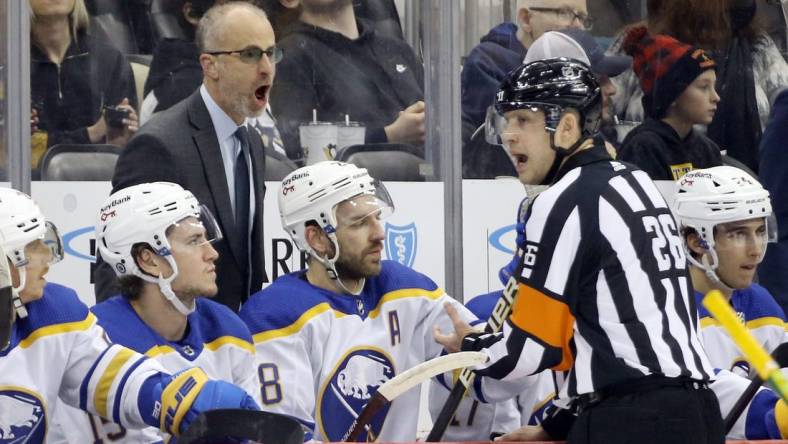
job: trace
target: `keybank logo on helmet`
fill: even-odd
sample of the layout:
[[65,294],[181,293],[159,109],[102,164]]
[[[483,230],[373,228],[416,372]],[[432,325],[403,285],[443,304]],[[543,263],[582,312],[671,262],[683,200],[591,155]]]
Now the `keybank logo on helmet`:
[[99,211],[103,213],[112,208],[116,206],[127,202],[131,200],[131,195],[127,195],[123,197],[118,199],[114,199],[107,205],[101,208]]
[[309,172],[303,172],[290,176],[289,178],[285,179],[283,183],[282,184],[283,187],[297,180],[309,177]]

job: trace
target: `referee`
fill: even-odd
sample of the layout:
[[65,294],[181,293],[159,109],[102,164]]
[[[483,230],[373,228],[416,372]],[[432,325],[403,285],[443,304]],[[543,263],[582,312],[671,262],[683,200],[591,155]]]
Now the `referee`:
[[535,199],[526,216],[523,265],[517,297],[502,334],[488,335],[473,332],[457,318],[454,334],[435,333],[436,340],[450,351],[486,349],[492,359],[477,369],[477,374],[509,382],[548,369],[566,373],[557,398],[571,405],[578,415],[568,433],[568,443],[724,443],[724,434],[718,401],[707,385],[714,373],[698,338],[698,317],[678,227],[666,203],[646,173],[611,158],[597,132],[601,114],[600,86],[586,64],[564,58],[533,62],[512,71],[502,83],[488,121],[488,133],[497,135],[510,153],[523,183],[552,185]]

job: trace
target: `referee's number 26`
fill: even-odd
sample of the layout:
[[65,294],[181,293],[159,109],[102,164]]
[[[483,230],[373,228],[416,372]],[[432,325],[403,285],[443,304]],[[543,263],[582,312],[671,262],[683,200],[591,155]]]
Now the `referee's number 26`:
[[674,263],[676,268],[681,269],[685,268],[686,264],[686,259],[678,229],[673,218],[668,214],[663,214],[658,216],[647,216],[643,217],[643,223],[646,231],[655,235],[652,239],[652,250],[657,262],[658,267],[661,272],[669,270]]

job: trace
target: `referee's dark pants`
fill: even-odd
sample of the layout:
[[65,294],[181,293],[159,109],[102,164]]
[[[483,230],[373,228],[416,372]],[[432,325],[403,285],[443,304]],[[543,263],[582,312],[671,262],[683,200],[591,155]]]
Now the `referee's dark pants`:
[[568,444],[711,444],[724,444],[724,427],[717,398],[705,383],[694,382],[690,380],[659,377],[648,377],[623,384],[590,396],[585,394],[578,399],[579,413],[569,433]]

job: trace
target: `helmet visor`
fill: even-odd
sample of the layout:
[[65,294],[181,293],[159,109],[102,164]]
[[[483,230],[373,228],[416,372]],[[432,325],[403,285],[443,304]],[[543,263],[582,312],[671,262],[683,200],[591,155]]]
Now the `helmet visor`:
[[46,222],[46,231],[43,240],[44,245],[49,249],[51,256],[50,265],[54,264],[60,261],[64,258],[64,251],[62,239],[56,226],[50,222]]
[[170,225],[166,230],[166,235],[172,249],[179,250],[198,248],[208,244],[212,244],[222,239],[223,237],[221,230],[216,220],[209,209],[203,205],[200,205],[200,213],[188,216]]
[[373,219],[380,221],[386,218],[394,212],[394,205],[390,195],[384,185],[376,179],[373,183],[375,188],[375,193],[365,193],[357,195],[338,204],[334,209],[335,219],[337,222],[337,229],[348,227],[360,226],[371,221]]
[[778,233],[776,219],[773,214],[766,217],[751,219],[740,221],[718,224],[715,228],[715,250],[721,255],[731,254],[736,251],[753,251],[760,252],[761,258],[765,253],[768,243],[777,241]]

